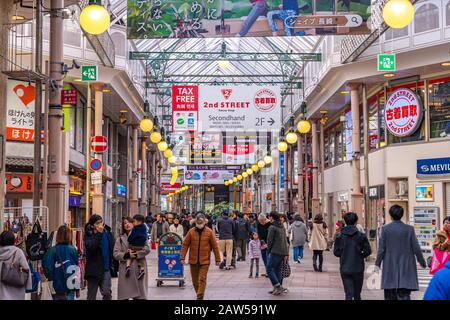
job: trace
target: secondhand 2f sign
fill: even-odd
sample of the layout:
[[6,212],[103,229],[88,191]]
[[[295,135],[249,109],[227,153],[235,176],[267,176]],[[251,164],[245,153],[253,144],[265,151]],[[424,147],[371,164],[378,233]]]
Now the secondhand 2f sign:
[[[269,131],[281,127],[281,91],[279,86],[172,86],[172,106],[174,110],[173,125],[174,131],[193,131],[197,130],[202,131]],[[185,111],[180,108],[180,105],[190,105],[189,111]],[[193,127],[188,127],[190,122]]]

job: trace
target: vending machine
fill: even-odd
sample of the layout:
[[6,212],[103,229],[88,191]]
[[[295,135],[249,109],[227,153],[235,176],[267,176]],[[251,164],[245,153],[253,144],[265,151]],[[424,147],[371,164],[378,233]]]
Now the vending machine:
[[429,263],[433,254],[433,250],[432,245],[439,229],[439,207],[414,207],[413,217],[413,224],[418,241],[425,259]]

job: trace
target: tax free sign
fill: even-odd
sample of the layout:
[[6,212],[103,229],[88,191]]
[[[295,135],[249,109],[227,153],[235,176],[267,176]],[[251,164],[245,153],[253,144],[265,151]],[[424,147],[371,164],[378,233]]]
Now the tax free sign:
[[275,130],[281,127],[281,91],[279,86],[261,86],[256,85],[252,86],[172,86],[172,97],[173,127],[174,131],[249,131],[266,131]]

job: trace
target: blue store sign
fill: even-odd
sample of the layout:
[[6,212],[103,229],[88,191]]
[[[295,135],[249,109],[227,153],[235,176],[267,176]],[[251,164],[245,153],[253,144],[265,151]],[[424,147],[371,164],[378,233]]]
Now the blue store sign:
[[284,153],[280,153],[280,189],[284,189],[285,171],[285,157]]
[[121,184],[117,184],[116,188],[117,196],[120,197],[126,197],[126,188],[125,186]]
[[445,158],[423,159],[417,160],[417,177],[427,177],[446,176],[450,176],[450,157]]

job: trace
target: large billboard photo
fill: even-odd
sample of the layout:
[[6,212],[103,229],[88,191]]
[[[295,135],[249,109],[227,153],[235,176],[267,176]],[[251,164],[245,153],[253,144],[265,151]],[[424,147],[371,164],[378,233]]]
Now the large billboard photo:
[[127,31],[129,39],[176,38],[185,38],[238,37],[253,37],[282,35],[289,36],[322,35],[327,34],[357,34],[368,33],[367,21],[370,15],[371,0],[128,0]]

